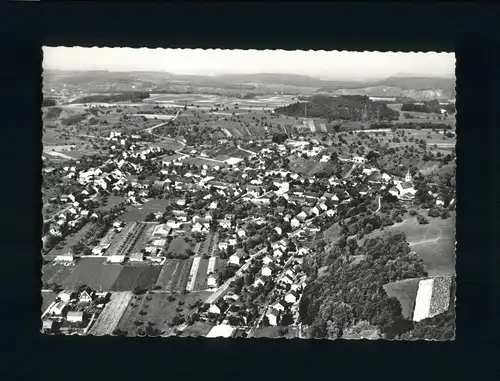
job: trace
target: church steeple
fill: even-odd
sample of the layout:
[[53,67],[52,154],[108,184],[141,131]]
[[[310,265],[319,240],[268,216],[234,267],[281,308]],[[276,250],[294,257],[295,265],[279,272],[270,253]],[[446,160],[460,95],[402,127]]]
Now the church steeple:
[[410,170],[408,167],[408,171],[405,177],[405,182],[410,182],[411,184],[412,180],[412,176],[410,172]]

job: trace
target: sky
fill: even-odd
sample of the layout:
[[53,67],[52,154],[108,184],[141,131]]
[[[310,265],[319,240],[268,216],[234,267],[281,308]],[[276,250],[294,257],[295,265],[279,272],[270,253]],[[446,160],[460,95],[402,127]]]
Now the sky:
[[353,80],[363,80],[389,77],[394,75],[437,76],[453,77],[455,72],[455,53],[404,53],[329,51],[240,50],[202,49],[158,49],[55,47],[43,47],[44,56],[43,65],[44,69],[84,70],[137,71],[164,71],[181,75],[209,75],[271,73],[280,73],[306,75],[322,79]]

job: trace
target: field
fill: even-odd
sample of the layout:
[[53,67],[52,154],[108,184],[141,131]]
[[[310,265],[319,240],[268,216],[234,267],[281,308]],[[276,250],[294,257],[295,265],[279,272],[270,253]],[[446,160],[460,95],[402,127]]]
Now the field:
[[146,216],[150,213],[153,213],[159,211],[164,211],[166,206],[169,205],[170,201],[165,199],[152,199],[139,207],[133,207],[122,215],[120,219],[126,222],[143,221]]
[[130,291],[137,287],[144,289],[149,289],[153,288],[157,280],[161,270],[161,266],[125,266],[112,286],[112,291]]
[[[387,227],[383,233],[378,230],[364,236],[358,243],[361,246],[366,239],[382,235],[386,236],[395,232],[404,232],[411,249],[419,254],[422,259],[430,277],[442,275],[455,275],[455,212],[451,212],[449,218],[444,220],[439,217],[435,218],[427,217],[430,224],[420,225],[415,217],[407,215],[402,222]],[[419,213],[426,215],[425,211],[419,211]]]
[[182,332],[181,337],[205,337],[210,331],[213,327],[214,325],[209,323],[203,322],[196,322],[196,323],[190,326],[189,326]]
[[94,323],[89,332],[90,335],[100,336],[105,335],[110,335],[117,328],[118,324],[132,297],[132,292],[119,292],[117,293],[113,293],[110,300]]
[[83,258],[78,261],[76,269],[65,279],[62,285],[65,289],[73,289],[78,286],[82,285],[86,285],[96,290],[109,291],[111,290],[113,285],[120,275],[123,268],[121,265],[109,264],[105,264],[105,258]]
[[[184,295],[174,295],[175,300],[171,301],[167,299],[172,295],[168,293],[150,293],[139,296],[134,296],[133,302],[129,304],[118,325],[118,328],[125,331],[131,336],[135,336],[137,327],[139,326],[150,325],[159,330],[165,333],[169,333],[171,329],[168,325],[172,318],[178,313],[185,316],[190,312],[189,305],[199,299],[204,300],[208,294],[200,292],[201,293],[191,293]],[[179,301],[183,301],[183,305],[179,305]]]
[[122,196],[116,196],[110,195],[107,199],[106,204],[97,208],[98,211],[109,212],[113,207],[118,205],[123,202],[125,202],[125,198]]
[[61,263],[53,262],[43,266],[42,269],[42,283],[55,284],[60,284],[76,269],[76,265],[72,263]]
[[228,164],[222,162],[206,159],[199,157],[193,158],[195,157],[189,157],[184,160],[183,163],[199,166],[205,165],[213,167],[217,166],[222,167],[228,166],[226,165]]
[[406,219],[401,223],[391,226],[386,229],[387,232],[396,231],[401,231],[405,232],[408,241],[412,250],[416,251],[422,259],[430,276],[446,275],[455,274],[455,214],[454,211],[448,219],[434,218],[428,217],[430,223],[425,225],[420,225],[414,216]]
[[81,229],[76,232],[72,233],[66,237],[63,241],[59,242],[55,247],[47,253],[52,256],[57,256],[66,254],[71,251],[71,247],[84,238],[86,233],[93,227],[94,223],[88,222],[90,223],[85,224]]
[[159,276],[157,281],[156,286],[161,287],[161,290],[172,292],[179,292],[185,290],[189,275],[189,272],[191,268],[192,260],[191,258],[187,260],[175,259],[167,259]]
[[298,328],[291,326],[287,327],[289,331],[283,336],[279,335],[279,331],[281,327],[277,326],[270,326],[268,327],[260,327],[255,330],[254,337],[257,338],[294,338],[298,337]]
[[167,253],[184,253],[189,246],[184,240],[183,238],[174,238],[170,243],[168,247]]
[[41,309],[42,313],[46,311],[49,306],[54,302],[57,297],[57,293],[51,292],[43,292],[41,293],[42,299],[42,304]]
[[410,279],[389,283],[383,286],[386,292],[389,297],[394,297],[398,299],[401,305],[402,309],[402,314],[405,319],[412,319],[416,299],[420,278]]
[[198,270],[196,274],[196,279],[195,281],[193,290],[196,291],[203,290],[207,289],[207,272],[209,259],[200,259]]

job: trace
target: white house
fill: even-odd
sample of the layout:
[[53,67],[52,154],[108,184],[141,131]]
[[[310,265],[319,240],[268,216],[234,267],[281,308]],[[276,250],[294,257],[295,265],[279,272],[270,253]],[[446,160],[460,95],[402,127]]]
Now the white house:
[[221,241],[218,243],[218,247],[220,251],[221,250],[224,251],[228,249],[229,243],[226,241]]
[[305,247],[302,247],[297,250],[297,255],[300,256],[307,255],[309,253],[309,249]]
[[208,276],[207,280],[207,284],[209,288],[216,288],[218,286],[217,277],[214,275],[212,274]]
[[279,315],[279,311],[273,308],[270,308],[266,314],[266,316],[268,319],[270,325],[272,326],[276,326],[278,323]]
[[290,275],[287,275],[283,276],[280,280],[280,282],[291,285],[292,284],[294,283],[293,279],[288,276]]
[[233,264],[239,266],[240,264],[241,259],[242,255],[240,253],[236,253],[232,255],[229,258],[228,262],[231,264]]
[[294,291],[290,292],[285,296],[285,301],[288,303],[292,304],[296,303],[299,297],[299,295]]
[[296,217],[299,221],[304,221],[307,217],[307,213],[304,211],[303,211],[299,213]]
[[246,231],[244,230],[238,230],[237,234],[238,234],[239,237],[246,237]]
[[298,219],[294,218],[290,221],[290,224],[292,228],[296,228],[300,226],[300,221]]
[[264,276],[268,277],[272,275],[272,269],[268,266],[264,266],[261,271],[262,276]]
[[279,249],[278,249],[274,251],[273,256],[276,258],[281,258],[283,256],[283,252]]
[[52,313],[55,315],[61,315],[68,304],[68,302],[61,301],[52,306],[50,313]]
[[263,259],[263,264],[267,266],[268,265],[270,264],[268,263],[273,263],[274,261],[274,259],[268,255],[266,255]]
[[62,301],[64,302],[68,302],[73,299],[74,293],[70,291],[66,290],[58,294],[58,298]]
[[280,301],[276,303],[272,306],[272,307],[277,310],[280,311],[284,311],[286,306],[284,302],[285,301]]
[[66,318],[68,322],[75,323],[81,323],[83,320],[83,312],[81,311],[69,311]]
[[203,229],[203,225],[198,222],[196,222],[192,227],[192,232],[201,232]]
[[278,236],[281,236],[282,232],[282,229],[280,227],[276,227],[273,229],[277,232]]
[[254,287],[264,286],[265,285],[265,281],[261,278],[260,277],[256,279],[253,284]]
[[208,312],[212,314],[215,314],[219,315],[221,312],[221,310],[216,304],[212,304],[209,309]]

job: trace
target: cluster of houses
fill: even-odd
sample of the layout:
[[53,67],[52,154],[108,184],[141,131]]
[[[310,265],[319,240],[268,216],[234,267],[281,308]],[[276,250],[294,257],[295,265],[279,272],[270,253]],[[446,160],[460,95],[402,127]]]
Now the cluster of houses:
[[46,310],[42,315],[42,330],[47,333],[54,333],[55,331],[74,330],[79,330],[86,332],[94,320],[97,313],[102,310],[108,301],[110,296],[108,292],[96,292],[88,287],[86,287],[76,292],[69,290],[65,290],[59,293],[56,299]]
[[[306,285],[306,276],[301,269],[302,257],[309,253],[311,249],[291,244],[285,239],[276,242],[251,260],[251,265],[241,274],[240,279],[249,276],[253,279],[250,285],[241,289],[233,288],[209,306],[199,317],[203,320],[209,320],[217,322],[221,327],[250,326],[262,323],[258,316],[252,316],[242,301],[243,293],[260,295],[267,285],[272,285],[272,290],[267,299],[265,308],[259,314],[267,319],[268,325],[278,325],[282,323],[281,318],[285,315],[289,314],[289,320],[286,324],[294,324],[298,317],[298,305],[302,293]],[[235,255],[235,260],[230,259],[230,265],[241,266],[240,260],[248,257],[241,250],[239,255]]]

